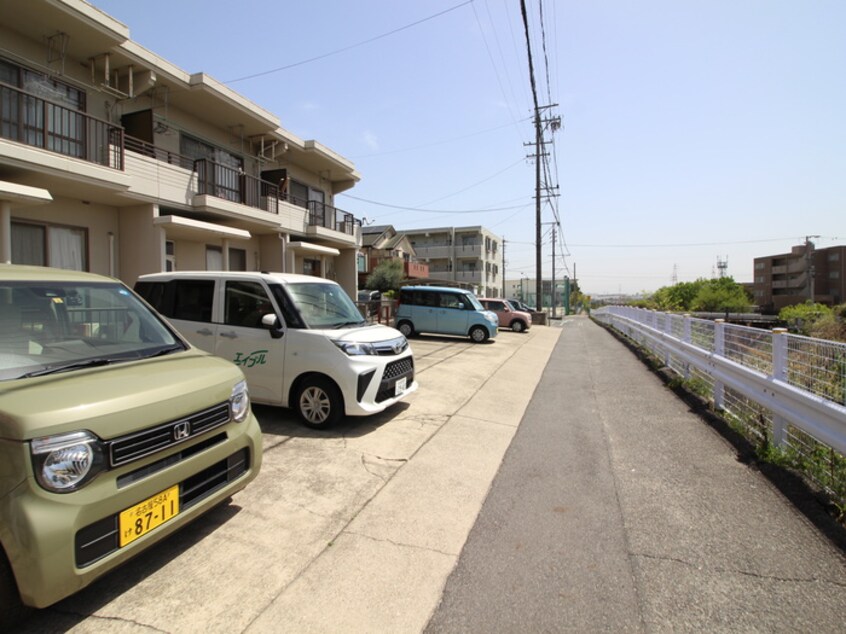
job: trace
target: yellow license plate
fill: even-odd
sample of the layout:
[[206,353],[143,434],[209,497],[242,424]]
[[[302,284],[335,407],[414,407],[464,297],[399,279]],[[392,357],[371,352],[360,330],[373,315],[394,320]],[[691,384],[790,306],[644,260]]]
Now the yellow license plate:
[[179,486],[176,485],[120,513],[119,519],[120,547],[123,547],[169,520],[179,513]]

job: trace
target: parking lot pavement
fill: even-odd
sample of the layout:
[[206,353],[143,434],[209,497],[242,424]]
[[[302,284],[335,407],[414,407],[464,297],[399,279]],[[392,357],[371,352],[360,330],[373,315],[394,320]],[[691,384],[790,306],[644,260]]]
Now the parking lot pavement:
[[254,408],[264,433],[264,459],[260,476],[231,501],[123,567],[59,604],[33,614],[21,631],[124,632],[249,632],[420,631],[430,617],[558,338],[560,328],[536,326],[523,335],[503,330],[494,341],[477,345],[460,338],[419,337],[412,340],[420,389],[405,401],[372,418],[346,420],[328,433],[303,428],[288,410],[258,406]]

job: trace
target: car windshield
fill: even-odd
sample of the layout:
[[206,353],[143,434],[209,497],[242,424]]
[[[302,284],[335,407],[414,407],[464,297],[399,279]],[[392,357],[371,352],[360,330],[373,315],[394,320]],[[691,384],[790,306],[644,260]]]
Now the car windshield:
[[286,287],[307,327],[311,329],[329,329],[356,326],[364,322],[359,310],[343,289],[339,285],[323,282],[292,283]]
[[470,302],[474,309],[479,310],[486,310],[485,308],[478,299],[475,295],[469,293],[464,297]]
[[150,357],[186,349],[184,345],[145,304],[119,282],[91,283],[67,282],[22,282],[0,281],[0,381],[42,375]]

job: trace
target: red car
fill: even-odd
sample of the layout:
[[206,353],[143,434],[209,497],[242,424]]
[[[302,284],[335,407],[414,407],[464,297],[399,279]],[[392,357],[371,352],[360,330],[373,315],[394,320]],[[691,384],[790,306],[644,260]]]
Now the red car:
[[494,298],[486,298],[480,297],[478,299],[486,309],[491,311],[497,314],[500,328],[509,328],[515,332],[525,332],[531,327],[532,319],[530,313],[514,310],[506,300]]

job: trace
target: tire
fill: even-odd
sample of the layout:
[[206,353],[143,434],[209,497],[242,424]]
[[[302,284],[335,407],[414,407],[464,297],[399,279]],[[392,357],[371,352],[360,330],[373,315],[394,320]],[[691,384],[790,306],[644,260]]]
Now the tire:
[[488,332],[484,327],[480,326],[475,326],[470,330],[469,335],[471,339],[474,343],[482,343],[486,341],[489,337]]
[[342,395],[336,385],[330,380],[324,377],[314,376],[305,379],[298,388],[295,401],[295,408],[304,425],[312,428],[323,429],[330,427],[339,421],[344,415],[344,404]]
[[30,609],[23,605],[21,600],[13,573],[2,548],[0,548],[0,631],[9,631],[29,613]]
[[519,333],[524,331],[525,329],[525,325],[522,321],[518,320],[514,320],[511,324],[511,328],[513,332],[515,332]]
[[397,328],[401,334],[407,338],[414,336],[414,329],[412,323],[404,320],[398,323]]

